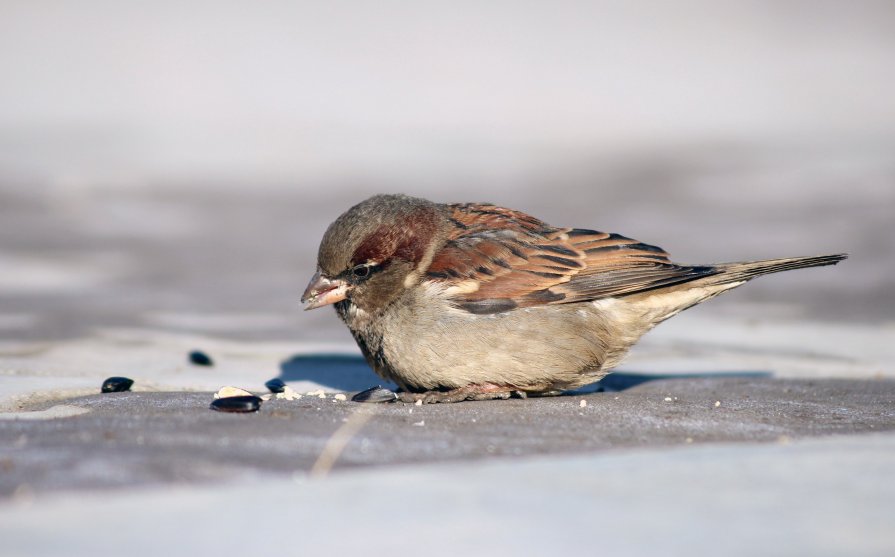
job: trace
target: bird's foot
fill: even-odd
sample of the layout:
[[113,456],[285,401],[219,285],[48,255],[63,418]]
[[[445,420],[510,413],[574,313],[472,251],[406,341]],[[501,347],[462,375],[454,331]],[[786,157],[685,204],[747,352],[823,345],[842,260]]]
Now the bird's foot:
[[521,398],[527,398],[527,393],[511,386],[487,383],[483,384],[475,384],[444,391],[406,392],[397,393],[399,401],[407,403],[421,403],[425,404],[436,403],[449,403],[465,401],[477,401],[499,399],[508,399],[512,397]]

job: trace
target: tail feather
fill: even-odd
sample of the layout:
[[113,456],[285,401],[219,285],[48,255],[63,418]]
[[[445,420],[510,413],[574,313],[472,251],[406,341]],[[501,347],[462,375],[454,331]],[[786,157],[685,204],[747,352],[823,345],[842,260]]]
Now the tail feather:
[[714,282],[723,283],[747,281],[762,275],[779,272],[803,268],[833,265],[847,258],[848,254],[835,254],[819,256],[797,257],[747,262],[728,263],[713,265],[720,272],[713,276]]
[[847,253],[820,256],[787,258],[749,262],[727,263],[701,267],[707,274],[688,281],[635,294],[626,299],[637,315],[649,316],[651,327],[688,308],[715,297],[722,293],[737,287],[754,278],[766,274],[808,267],[822,266],[835,264],[847,258]]

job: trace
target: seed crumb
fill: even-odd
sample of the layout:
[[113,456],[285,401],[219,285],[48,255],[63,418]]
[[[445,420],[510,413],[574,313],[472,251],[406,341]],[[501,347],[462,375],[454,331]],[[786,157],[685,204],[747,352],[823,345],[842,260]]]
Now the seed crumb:
[[422,406],[423,402],[421,399],[419,399],[415,401],[414,405],[417,406]]
[[670,397],[665,397],[664,400],[666,402],[672,402],[672,398]]
[[715,401],[714,406],[716,407],[720,407],[721,403],[720,401]]
[[225,398],[240,396],[252,396],[252,393],[243,389],[237,387],[229,386],[225,386],[220,389],[213,395],[214,399]]
[[347,396],[345,394],[339,393],[334,395],[334,400],[339,401],[345,401],[347,400]]
[[419,427],[425,426],[425,421],[423,420],[419,421],[412,424],[414,426],[421,426]]
[[289,386],[287,384],[281,392],[276,393],[275,397],[278,399],[290,401],[299,399],[303,396],[295,391]]
[[583,399],[579,402],[579,407],[583,408],[587,406],[587,401]]

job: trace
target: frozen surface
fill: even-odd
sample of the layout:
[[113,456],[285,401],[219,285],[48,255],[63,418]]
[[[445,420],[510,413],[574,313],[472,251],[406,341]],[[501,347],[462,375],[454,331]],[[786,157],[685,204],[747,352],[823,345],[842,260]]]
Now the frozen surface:
[[[895,348],[895,11],[888,2],[473,3],[432,4],[157,2],[150,11],[136,4],[90,0],[74,4],[9,1],[0,10],[0,520],[0,553],[13,555],[200,554],[233,542],[254,552],[479,554],[888,555],[895,553],[892,413]],[[648,334],[603,391],[559,398],[428,407],[372,407],[368,416],[331,397],[378,383],[331,311],[300,312],[298,298],[312,273],[318,238],[338,213],[373,193],[399,191],[443,201],[490,201],[527,211],[553,224],[603,229],[662,246],[679,262],[698,263],[846,252],[852,256],[839,266],[768,276],[675,318]],[[207,409],[212,392],[228,384],[258,392],[275,376],[302,392],[324,389],[328,397],[266,403],[256,416],[219,415]],[[100,396],[99,385],[112,374],[132,377],[135,393]],[[211,369],[189,365],[185,355],[199,348],[215,358]],[[331,457],[331,474],[308,476],[323,454]]]

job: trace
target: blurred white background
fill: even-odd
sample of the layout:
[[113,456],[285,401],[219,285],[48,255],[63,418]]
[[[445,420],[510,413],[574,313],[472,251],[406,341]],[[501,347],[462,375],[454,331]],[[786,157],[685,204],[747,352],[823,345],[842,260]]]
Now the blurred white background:
[[242,315],[240,335],[330,334],[331,315],[296,315],[298,295],[313,270],[315,246],[327,223],[348,206],[377,191],[401,191],[444,201],[485,200],[524,209],[552,223],[612,230],[663,246],[685,263],[850,251],[854,258],[837,268],[765,279],[714,303],[720,311],[842,319],[892,322],[895,263],[895,3],[814,1],[760,2],[155,2],[0,0],[0,301],[0,336],[74,335],[97,325],[200,326],[209,315]]
[[203,181],[295,183],[304,180],[378,180],[445,185],[459,178],[508,188],[531,179],[529,173],[647,151],[772,142],[851,145],[855,150],[891,137],[895,124],[895,4],[889,1],[641,2],[157,2],[4,0],[0,6],[0,158],[7,179],[54,184],[149,184]]

